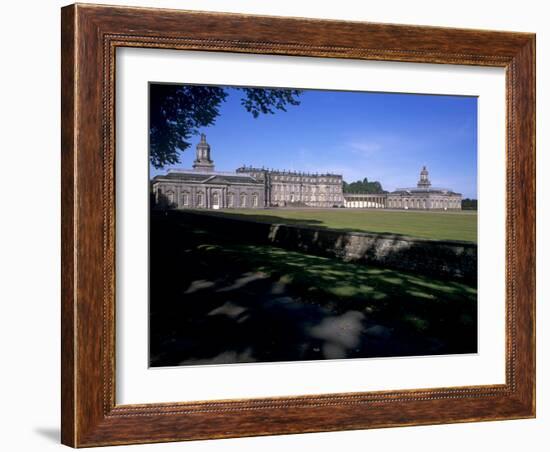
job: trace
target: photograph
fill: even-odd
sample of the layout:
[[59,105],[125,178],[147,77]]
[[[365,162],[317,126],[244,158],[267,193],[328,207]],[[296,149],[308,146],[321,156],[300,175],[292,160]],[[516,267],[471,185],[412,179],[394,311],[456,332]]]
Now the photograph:
[[149,82],[149,367],[404,357],[413,356],[472,354],[478,353],[477,246],[477,194],[478,98],[471,96],[325,90],[298,88],[206,85]]
[[[6,362],[22,363],[24,372],[8,374],[8,409],[25,420],[10,429],[9,446],[27,450],[138,445],[142,448],[229,448],[241,450],[302,450],[306,442],[321,450],[379,448],[436,450],[442,443],[462,452],[491,438],[502,452],[540,445],[545,423],[540,414],[541,350],[536,266],[544,246],[537,247],[537,200],[541,200],[536,173],[536,149],[539,121],[537,84],[550,79],[544,59],[537,58],[548,27],[534,2],[493,14],[498,3],[451,9],[400,1],[400,6],[331,3],[329,9],[291,2],[227,5],[208,10],[203,5],[122,1],[122,6],[83,3],[21,9],[25,22],[42,35],[24,34],[21,41],[35,47],[34,58],[21,58],[21,46],[10,45],[22,71],[7,71],[14,137],[5,147],[10,158],[30,137],[31,163],[8,159],[6,187],[19,187],[33,201],[40,186],[40,202],[7,204],[5,209],[22,241],[4,233],[13,249],[7,270],[21,266],[21,277],[7,279],[13,293],[5,343],[10,345]],[[39,102],[23,102],[42,59],[50,75],[40,76]],[[28,113],[35,108],[43,119],[29,128]],[[32,184],[21,184],[21,168],[31,171]],[[56,308],[42,299],[49,289],[55,295]],[[37,409],[28,417],[28,389]],[[17,391],[23,375],[34,381]],[[51,158],[57,142],[59,159]]]

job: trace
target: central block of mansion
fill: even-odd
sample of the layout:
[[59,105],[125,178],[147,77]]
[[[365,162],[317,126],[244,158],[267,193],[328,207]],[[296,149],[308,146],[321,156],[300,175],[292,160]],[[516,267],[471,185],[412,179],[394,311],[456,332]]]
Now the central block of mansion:
[[343,176],[335,174],[321,174],[259,168],[244,166],[239,168],[234,172],[223,172],[215,171],[210,146],[206,141],[206,137],[203,133],[196,149],[196,157],[192,169],[184,170],[170,170],[164,175],[155,176],[152,180],[152,187],[156,207],[181,209],[190,208],[222,209],[231,208],[300,207],[327,208],[331,207],[417,209],[427,210],[436,209],[461,210],[461,195],[450,190],[431,188],[426,167],[422,169],[419,181],[416,188],[400,189],[390,193],[368,194],[352,193],[343,193]]

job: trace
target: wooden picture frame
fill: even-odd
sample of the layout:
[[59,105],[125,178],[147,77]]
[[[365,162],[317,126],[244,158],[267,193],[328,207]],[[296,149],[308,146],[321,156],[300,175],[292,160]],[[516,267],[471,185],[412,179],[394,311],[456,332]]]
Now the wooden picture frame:
[[[187,440],[461,422],[528,418],[535,417],[535,38],[534,34],[351,22],[76,4],[62,8],[62,413],[62,443],[75,447]],[[180,402],[140,405],[116,405],[115,400],[115,112],[115,50],[119,47],[138,47],[375,60],[503,67],[506,71],[506,384],[499,385],[335,394],[201,402]]]

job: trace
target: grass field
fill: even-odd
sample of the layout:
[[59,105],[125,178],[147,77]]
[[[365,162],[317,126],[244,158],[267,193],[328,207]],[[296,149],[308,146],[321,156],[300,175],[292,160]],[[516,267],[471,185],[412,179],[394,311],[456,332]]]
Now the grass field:
[[243,216],[252,220],[270,223],[293,224],[318,227],[345,231],[399,234],[414,237],[442,240],[456,240],[472,242],[477,242],[477,212],[428,212],[406,211],[350,209],[337,209],[332,209],[233,209],[229,211],[208,211],[214,215],[223,215],[236,218]]

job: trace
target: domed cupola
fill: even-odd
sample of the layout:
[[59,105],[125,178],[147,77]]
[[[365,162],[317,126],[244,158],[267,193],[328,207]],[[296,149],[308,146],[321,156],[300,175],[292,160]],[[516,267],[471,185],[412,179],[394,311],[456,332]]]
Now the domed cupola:
[[424,165],[420,173],[420,179],[417,184],[417,187],[423,189],[427,189],[431,186],[431,182],[429,180],[428,176],[429,174],[427,169]]
[[213,171],[214,167],[214,163],[211,159],[210,154],[210,145],[207,143],[205,134],[201,134],[201,139],[199,143],[196,147],[196,158],[193,165],[193,168],[198,171]]

